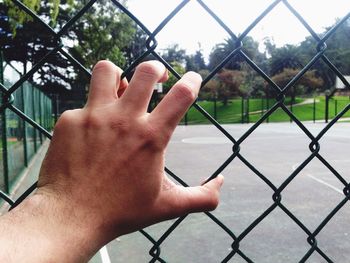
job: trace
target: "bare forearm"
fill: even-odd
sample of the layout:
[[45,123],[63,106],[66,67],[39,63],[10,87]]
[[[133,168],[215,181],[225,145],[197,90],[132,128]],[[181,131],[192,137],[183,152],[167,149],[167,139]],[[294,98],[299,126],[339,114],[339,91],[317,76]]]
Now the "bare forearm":
[[[94,252],[94,244],[89,243],[93,239],[88,237],[88,232],[81,231],[78,227],[73,228],[68,222],[64,222],[67,218],[62,212],[60,207],[54,207],[58,203],[48,202],[41,195],[36,195],[29,198],[16,208],[10,212],[0,217],[0,262],[6,262],[10,263],[15,262],[38,263],[45,262],[66,262],[70,263],[87,262]],[[49,203],[51,207],[47,207]]]

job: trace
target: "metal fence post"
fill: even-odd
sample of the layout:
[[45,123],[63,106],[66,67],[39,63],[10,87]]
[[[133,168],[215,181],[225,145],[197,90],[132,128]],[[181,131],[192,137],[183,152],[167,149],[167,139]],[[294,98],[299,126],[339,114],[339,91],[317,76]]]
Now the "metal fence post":
[[[24,156],[24,162],[25,166],[28,166],[28,156],[27,139],[27,130],[26,132],[27,123],[25,122],[23,122],[23,138]],[[25,103],[24,95],[24,91],[23,86],[22,87],[19,91],[20,96],[21,98],[21,102],[23,109],[23,113],[27,114]]]
[[[52,115],[53,115],[55,110],[53,108],[52,101],[51,104],[51,113],[46,107],[45,116],[46,129],[50,129],[52,124],[53,124],[52,122]],[[50,100],[49,102],[47,98],[46,99],[46,103],[44,104],[48,105],[50,104]],[[54,122],[55,120],[55,119],[53,120]]]
[[[294,100],[292,96],[291,101],[290,107],[291,113],[293,113],[293,102]],[[294,122],[293,121],[291,117],[290,119],[290,123]]]
[[337,111],[338,105],[337,101],[339,101],[335,99],[334,101],[335,103],[335,117],[338,113],[338,109]]
[[[42,107],[43,106],[42,103],[43,99],[42,98],[42,93],[38,92],[38,102],[39,116],[38,121],[39,119],[39,123],[42,127],[43,125],[43,121],[42,114],[43,116]],[[41,145],[43,142],[42,133],[39,133],[40,143]]]
[[249,96],[246,100],[246,122],[249,123],[250,122],[249,113]]
[[[5,192],[9,193],[9,174],[8,159],[7,138],[7,131],[6,114],[6,110],[4,109],[1,114],[1,121],[2,141],[2,148],[3,168],[4,184],[5,188]],[[0,51],[0,83],[4,85],[4,77],[3,58],[3,54],[1,50]],[[2,103],[6,103],[7,98],[5,94],[3,92],[2,94]]]
[[215,96],[214,101],[214,119],[217,120],[217,101]]
[[325,123],[328,123],[329,115],[329,101],[330,97],[327,95],[325,95]]
[[[267,97],[266,109],[268,112],[269,108],[269,97]],[[266,122],[269,123],[269,119],[270,115],[268,115],[266,119]]]
[[[32,97],[32,101],[31,105],[33,112],[33,117],[32,115],[33,120],[37,121],[36,120],[35,107],[35,88],[31,86]],[[38,147],[37,144],[37,130],[35,129],[33,129],[33,133],[34,147],[34,152],[36,152]]]
[[244,121],[244,99],[242,96],[241,101],[241,122],[243,125]]
[[55,120],[54,118],[55,123],[57,122],[59,113],[59,96],[58,94],[54,94],[54,116]]
[[[8,194],[9,192],[9,175],[8,158],[7,139],[7,131],[6,114],[6,110],[2,110],[4,111],[1,113],[2,125],[2,148],[3,166],[4,180],[5,190]],[[5,103],[6,99],[6,97],[3,93],[2,95],[2,103]]]
[[1,49],[0,50],[0,83],[3,84],[4,84],[4,75],[3,60],[3,53]]
[[316,118],[316,100],[314,96],[313,105],[313,121],[315,124]]

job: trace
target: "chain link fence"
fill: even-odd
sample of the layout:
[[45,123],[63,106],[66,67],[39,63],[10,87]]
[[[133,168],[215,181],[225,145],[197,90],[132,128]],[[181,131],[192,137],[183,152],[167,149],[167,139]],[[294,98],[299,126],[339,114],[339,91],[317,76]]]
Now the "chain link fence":
[[[11,188],[19,177],[20,173],[27,167],[31,159],[44,141],[45,137],[31,125],[29,125],[13,111],[6,108],[2,108],[1,117],[1,152],[0,177],[1,175],[0,189],[10,194]],[[45,129],[50,130],[52,126],[52,106],[51,99],[30,83],[26,82],[21,88],[14,91],[11,103],[15,108],[20,110],[37,123],[43,126]],[[4,71],[12,73],[8,75],[17,75],[17,78],[20,78],[20,74],[13,69],[10,65],[4,65]],[[5,86],[11,86],[13,83],[5,77],[1,82]],[[0,70],[0,75],[3,73]]]
[[[253,125],[247,126],[247,130],[240,137],[234,138],[227,129],[197,103],[193,103],[193,108],[205,118],[227,139],[232,143],[232,152],[227,158],[211,175],[209,180],[221,173],[233,160],[238,159],[258,178],[268,186],[273,192],[271,205],[262,213],[247,227],[239,233],[224,224],[210,212],[204,214],[231,238],[231,249],[224,258],[217,259],[218,262],[228,262],[235,259],[241,262],[254,262],[240,246],[241,241],[268,216],[275,210],[280,210],[300,228],[306,234],[309,247],[299,262],[306,262],[312,254],[317,254],[327,262],[333,262],[326,252],[319,247],[317,238],[320,233],[329,222],[344,206],[350,198],[350,183],[326,159],[320,152],[321,145],[320,141],[334,124],[349,111],[350,105],[347,101],[342,107],[336,106],[336,115],[315,137],[292,112],[289,106],[285,101],[285,95],[316,62],[322,61],[336,74],[346,87],[350,87],[349,83],[332,61],[325,53],[327,49],[327,41],[350,17],[350,13],[341,19],[325,35],[319,36],[302,16],[293,7],[287,0],[275,0],[239,35],[234,34],[230,28],[206,5],[205,1],[197,0],[197,2],[220,27],[227,32],[236,45],[229,55],[216,66],[202,82],[202,88],[231,60],[239,58],[244,60],[258,75],[262,77],[277,94],[274,101],[269,104],[267,108]],[[244,51],[244,46],[242,41],[260,22],[266,16],[279,5],[284,5],[289,11],[309,33],[317,44],[314,55],[306,65],[284,86],[277,85]],[[277,110],[285,112],[307,137],[309,141],[309,154],[280,185],[276,185],[247,159],[241,153],[241,145],[244,141],[249,140],[251,134]],[[50,55],[59,53],[76,67],[90,75],[89,71],[63,48],[62,38],[69,28],[89,10],[97,0],[91,0],[57,32],[20,1],[14,0],[12,2],[31,17],[37,23],[42,25],[52,36],[55,41],[51,50],[47,54],[13,85],[0,84],[2,96],[1,112],[7,116],[16,119],[16,125],[25,125],[25,132],[28,136],[27,156],[31,155],[39,134],[50,139],[51,135],[46,125],[38,119],[38,108],[24,109],[18,101],[18,93],[25,93],[29,96],[36,96],[23,84],[42,66],[48,61]],[[314,229],[310,229],[282,203],[282,195],[287,186],[291,183],[310,162],[317,158],[334,176],[343,186],[343,198]],[[127,75],[145,58],[150,55],[161,61],[176,78],[181,78],[180,74],[156,51],[158,34],[164,30],[167,25],[191,0],[181,1],[178,5],[159,25],[155,30],[151,31],[120,2],[111,0],[114,6],[134,21],[144,32],[148,37],[145,43],[145,52],[135,59],[124,72],[123,77]],[[156,238],[144,230],[140,231],[152,245],[149,254],[151,258],[150,262],[168,262],[173,260],[164,258],[161,249],[162,245],[182,223],[187,216],[177,219],[160,237]],[[18,200],[13,200],[4,192],[0,192],[0,196],[12,207],[17,205],[35,189],[35,183]],[[165,172],[180,184],[187,186],[187,183],[166,167]]]

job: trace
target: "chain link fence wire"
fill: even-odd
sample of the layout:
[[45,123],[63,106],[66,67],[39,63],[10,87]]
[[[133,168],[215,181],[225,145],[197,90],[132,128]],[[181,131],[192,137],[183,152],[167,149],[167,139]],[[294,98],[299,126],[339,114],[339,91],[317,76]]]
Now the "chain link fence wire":
[[[240,248],[240,244],[245,237],[275,210],[280,210],[296,224],[306,235],[309,247],[299,262],[306,262],[312,254],[317,254],[327,262],[333,262],[326,252],[319,247],[317,238],[328,223],[344,206],[350,198],[350,184],[320,153],[321,146],[320,141],[338,120],[350,110],[350,103],[342,104],[342,109],[338,109],[335,117],[315,136],[304,125],[291,111],[285,103],[285,95],[314,64],[321,61],[350,89],[349,83],[340,71],[326,54],[327,46],[327,40],[350,18],[350,11],[322,36],[318,35],[314,30],[293,6],[286,0],[275,0],[239,35],[234,34],[232,30],[202,0],[195,0],[203,9],[230,37],[237,44],[229,55],[216,66],[202,82],[202,88],[230,61],[239,58],[244,60],[258,75],[262,77],[277,94],[274,101],[253,125],[249,126],[244,134],[239,137],[235,138],[207,112],[197,103],[193,103],[193,108],[201,114],[225,137],[232,143],[232,152],[227,158],[211,175],[207,180],[211,180],[224,171],[227,166],[235,159],[240,160],[252,173],[269,187],[273,191],[271,205],[263,212],[247,227],[239,233],[223,224],[216,216],[209,212],[204,214],[213,222],[231,239],[231,249],[224,258],[217,259],[218,262],[228,262],[234,258],[247,262],[253,262],[249,254]],[[243,40],[260,22],[266,16],[279,5],[284,5],[289,11],[309,33],[317,44],[314,55],[304,67],[284,86],[277,85],[244,51]],[[255,130],[277,110],[283,110],[307,137],[309,141],[309,155],[280,185],[276,185],[247,159],[241,153],[241,144],[246,141]],[[18,93],[24,94],[27,100],[32,100],[36,95],[24,83],[41,67],[46,63],[51,55],[60,54],[76,67],[90,75],[89,71],[63,48],[62,39],[69,29],[78,20],[92,7],[97,0],[91,0],[57,32],[31,10],[18,0],[11,0],[15,5],[30,16],[36,23],[41,24],[54,39],[52,49],[45,54],[39,62],[35,65],[13,85],[0,84],[2,95],[1,113],[6,111],[6,118],[8,122],[13,122],[8,129],[8,133],[15,137],[24,135],[16,133],[16,128],[25,124],[27,136],[27,158],[33,154],[39,133],[41,142],[43,137],[51,139],[50,126],[47,122],[50,118],[40,119],[48,113],[36,114],[46,108],[47,101],[42,101],[38,104],[42,108],[33,110],[25,107],[18,98]],[[318,159],[334,176],[343,186],[343,198],[318,225],[315,229],[310,229],[282,203],[282,195],[284,190],[313,159]],[[141,28],[148,37],[145,43],[145,52],[135,59],[124,72],[123,77],[129,74],[144,58],[151,55],[164,64],[176,78],[181,78],[180,74],[156,51],[158,35],[175,16],[188,4],[190,0],[181,1],[175,9],[152,31],[150,30],[120,2],[111,0],[115,8],[127,15]],[[140,231],[152,245],[149,254],[151,258],[150,262],[167,262],[161,251],[162,244],[184,220],[186,216],[177,219],[158,239],[144,230]],[[35,190],[37,184],[33,184],[18,200],[13,200],[4,192],[0,192],[0,197],[13,208]],[[186,186],[186,182],[166,167],[165,172],[180,184]],[[20,158],[15,157],[13,166],[17,163],[24,163]],[[17,147],[13,144],[11,152],[15,152]],[[10,169],[16,171],[15,167]]]

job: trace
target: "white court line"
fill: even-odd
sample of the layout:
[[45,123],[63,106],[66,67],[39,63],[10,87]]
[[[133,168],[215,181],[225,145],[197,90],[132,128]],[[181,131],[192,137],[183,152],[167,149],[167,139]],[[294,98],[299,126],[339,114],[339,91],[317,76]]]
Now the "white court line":
[[104,246],[100,249],[99,253],[100,252],[101,259],[102,263],[111,263],[110,257],[109,256],[108,251],[106,246]]
[[315,177],[310,174],[306,174],[307,176],[316,181],[330,188],[343,195],[344,195],[343,191],[342,191],[336,187],[322,180]]
[[[324,185],[343,195],[344,195],[343,191],[336,187],[318,178],[317,178],[310,174],[306,173],[305,174],[305,175],[319,183]],[[296,164],[292,166],[293,171],[295,171],[297,167],[298,166],[301,164]]]

